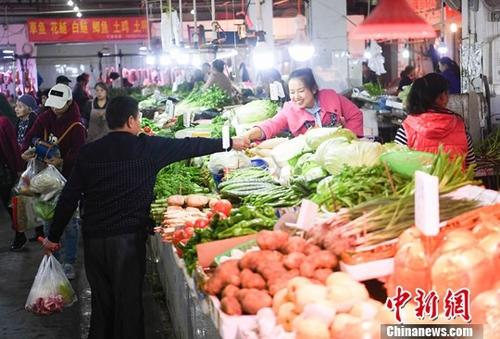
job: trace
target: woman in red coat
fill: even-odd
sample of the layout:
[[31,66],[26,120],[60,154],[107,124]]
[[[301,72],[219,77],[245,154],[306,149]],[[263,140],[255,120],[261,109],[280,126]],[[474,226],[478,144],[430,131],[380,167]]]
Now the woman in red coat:
[[446,108],[448,103],[449,96],[448,87],[448,81],[442,76],[436,73],[431,73],[414,81],[407,100],[407,110],[409,114],[396,134],[396,142],[400,144],[407,145],[410,149],[433,153],[437,153],[440,146],[453,157],[461,156],[465,161],[465,165],[468,165],[475,161],[472,142],[469,134],[467,133],[465,124],[462,117]]

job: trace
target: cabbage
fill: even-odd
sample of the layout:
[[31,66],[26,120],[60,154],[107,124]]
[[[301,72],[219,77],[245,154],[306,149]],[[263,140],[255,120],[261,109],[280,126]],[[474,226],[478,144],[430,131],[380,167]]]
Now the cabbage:
[[242,106],[240,106],[234,109],[234,112],[239,124],[249,124],[267,120],[273,117],[277,112],[278,108],[277,104],[274,103],[269,100],[254,100]]
[[365,166],[375,166],[379,161],[379,157],[382,153],[383,149],[382,145],[376,142],[360,141],[354,141],[350,142],[345,138],[335,138],[323,142],[318,148],[316,154],[316,161],[327,170],[330,174],[334,175],[339,173],[344,165],[348,165],[352,167]]
[[389,142],[391,143],[386,143],[382,145],[383,149],[383,153],[385,153],[397,151],[409,151],[409,148],[405,145],[398,144],[394,142]]
[[328,128],[316,128],[308,130],[305,134],[307,146],[312,150],[316,150],[322,142],[333,138],[340,137],[344,137],[349,140],[353,140],[356,139],[356,135],[351,131],[347,129],[335,127]]
[[281,168],[287,166],[289,160],[303,153],[307,146],[306,144],[304,135],[299,135],[299,136],[284,142],[276,146],[271,152],[271,156],[276,165]]
[[311,168],[316,167],[320,167],[320,166],[316,161],[315,155],[312,153],[304,153],[298,160],[293,169],[293,174],[296,175],[301,175],[308,171]]

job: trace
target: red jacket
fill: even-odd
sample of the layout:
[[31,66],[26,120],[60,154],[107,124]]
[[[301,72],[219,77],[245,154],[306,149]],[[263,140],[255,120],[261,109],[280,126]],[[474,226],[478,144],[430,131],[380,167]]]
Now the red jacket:
[[465,159],[468,150],[465,124],[462,118],[450,111],[449,113],[439,112],[428,112],[416,115],[410,115],[404,120],[403,124],[407,137],[407,144],[409,148],[419,151],[437,153],[440,145],[442,145],[444,150],[449,153],[452,157],[461,156]]
[[[52,135],[58,138],[67,130],[69,126],[75,122],[80,122],[80,113],[77,105],[74,101],[69,107],[68,111],[58,118],[50,108],[40,114],[30,130],[28,132],[25,137],[22,149],[24,151],[32,144],[34,138],[44,139],[45,129],[49,137]],[[82,125],[76,125],[70,131],[58,145],[60,150],[63,161],[63,167],[62,174],[68,179],[81,146],[85,144],[86,131]]]
[[5,162],[12,171],[16,173],[22,169],[22,160],[20,156],[20,152],[18,147],[15,129],[14,127],[8,118],[4,116],[0,116],[0,162]]
[[[332,120],[332,115],[335,115],[337,121],[345,128],[349,129],[358,136],[363,136],[363,115],[359,108],[345,97],[338,94],[333,90],[319,90],[317,97],[321,111],[321,119],[323,126],[329,126]],[[265,135],[265,139],[269,139],[288,129],[294,136],[304,134],[307,130],[306,122],[314,124],[314,117],[304,109],[300,109],[292,102],[287,102],[276,116],[271,119],[266,121],[259,125]]]

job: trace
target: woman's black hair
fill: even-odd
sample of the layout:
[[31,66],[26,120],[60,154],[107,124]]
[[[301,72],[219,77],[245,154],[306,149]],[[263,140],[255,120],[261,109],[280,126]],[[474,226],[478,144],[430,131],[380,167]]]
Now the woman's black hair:
[[439,63],[444,64],[442,65],[447,65],[449,69],[457,75],[460,75],[460,68],[456,62],[450,58],[448,57],[441,57],[443,58],[439,59]]
[[124,127],[130,116],[137,118],[138,114],[138,102],[134,98],[126,96],[117,96],[110,101],[106,109],[106,113],[105,113],[107,124],[110,129],[116,129]]
[[313,73],[311,68],[300,68],[302,69],[297,69],[292,72],[289,77],[289,81],[292,79],[297,79],[301,80],[308,89],[315,94],[316,94],[319,88],[316,81]]
[[415,66],[409,65],[408,66],[407,65],[403,71],[401,71],[400,76],[401,78],[406,77],[408,77],[410,73],[414,71],[415,70]]
[[212,63],[212,67],[216,70],[221,73],[224,71],[224,67],[225,65],[224,61],[219,59],[215,59]]
[[96,88],[99,87],[106,91],[106,93],[109,93],[109,89],[107,85],[103,82],[97,82],[94,87],[94,89],[98,89]]
[[437,108],[435,103],[437,98],[443,93],[448,91],[448,82],[442,75],[435,73],[430,73],[422,77],[417,79],[413,82],[407,100],[407,110],[409,114],[418,114],[426,112],[433,107]]

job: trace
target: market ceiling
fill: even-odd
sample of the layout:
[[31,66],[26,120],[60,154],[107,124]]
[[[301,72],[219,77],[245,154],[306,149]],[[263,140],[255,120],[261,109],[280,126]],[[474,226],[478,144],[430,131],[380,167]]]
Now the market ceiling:
[[[73,17],[75,14],[67,4],[67,0],[0,0],[0,23],[19,23],[29,17]],[[73,0],[85,17],[94,17],[111,15],[145,15],[146,0]],[[247,8],[248,0],[216,0],[216,15],[218,20],[234,18]],[[277,17],[294,17],[297,13],[297,2],[303,3],[305,1],[295,0],[272,0],[274,7],[274,15]],[[198,20],[211,20],[211,0],[196,0],[197,6]],[[192,14],[189,14],[193,8],[193,0],[182,0],[183,11],[185,20],[192,20]],[[148,0],[148,4],[152,6],[154,13],[159,13],[160,4],[160,0]],[[178,9],[179,4],[179,0],[172,0],[172,5],[174,9]],[[162,1],[164,7],[168,5],[168,0]]]

